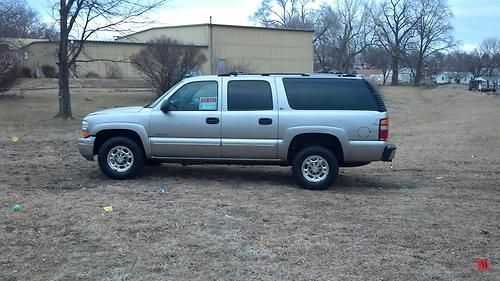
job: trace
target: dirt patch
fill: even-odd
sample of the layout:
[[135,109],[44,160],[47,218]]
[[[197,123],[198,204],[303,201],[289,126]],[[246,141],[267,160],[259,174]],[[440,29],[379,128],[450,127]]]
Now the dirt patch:
[[[442,87],[426,90],[406,88],[383,88],[384,95],[391,114],[391,140],[399,146],[394,163],[374,163],[364,167],[342,169],[336,185],[327,191],[313,192],[297,188],[287,167],[205,166],[183,166],[170,164],[146,168],[136,180],[112,181],[103,176],[95,162],[88,162],[79,155],[76,144],[81,119],[86,113],[103,108],[147,103],[155,95],[147,92],[117,92],[91,91],[72,95],[75,120],[65,121],[51,118],[57,112],[57,92],[53,90],[26,91],[23,99],[0,99],[0,280],[485,280],[495,280],[499,274],[500,242],[500,133],[498,129],[500,98],[456,88]],[[474,262],[480,258],[490,258],[492,270],[485,272],[477,271]],[[20,213],[9,210],[15,204],[24,205]],[[113,205],[114,212],[105,213],[101,207]],[[161,187],[167,188],[165,193],[158,192]],[[93,101],[84,101],[87,94]]]

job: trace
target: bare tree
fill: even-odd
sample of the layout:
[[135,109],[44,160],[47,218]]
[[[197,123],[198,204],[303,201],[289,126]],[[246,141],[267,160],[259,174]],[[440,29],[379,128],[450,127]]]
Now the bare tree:
[[450,21],[453,15],[448,5],[447,0],[417,0],[417,8],[419,12],[415,27],[416,36],[414,44],[410,45],[410,55],[413,59],[412,64],[414,71],[414,85],[419,86],[421,79],[425,60],[434,53],[448,49],[455,45],[452,35],[453,28]]
[[322,5],[320,9],[315,9],[311,6],[316,0],[262,0],[262,1],[258,9],[250,18],[251,20],[264,27],[273,28],[295,29],[314,30],[314,34],[313,43],[317,42],[333,24],[331,20],[332,18],[328,16],[329,10],[327,5]]
[[443,71],[443,70],[446,66],[446,62],[447,54],[450,54],[443,51],[437,51],[439,52],[435,52],[429,56],[426,60],[426,64],[429,68],[431,72],[431,74],[436,74],[439,72]]
[[309,7],[315,0],[262,0],[262,1],[258,9],[250,18],[254,21],[265,27],[274,28],[312,28],[311,14],[313,13]]
[[415,35],[415,27],[418,22],[420,14],[416,8],[413,0],[386,0],[379,5],[378,9],[372,10],[372,15],[375,25],[375,33],[378,44],[384,47],[391,57],[391,68],[392,72],[391,85],[398,85],[399,66],[402,61],[411,41]]
[[390,66],[391,58],[384,48],[376,46],[372,46],[365,49],[363,53],[363,58],[364,62],[368,64],[372,67],[382,70],[383,78],[382,84],[385,85],[389,74],[389,70]]
[[59,111],[56,116],[62,118],[72,118],[69,84],[70,67],[74,66],[78,59],[78,56],[82,50],[86,41],[98,32],[105,31],[120,31],[124,26],[137,23],[140,17],[163,4],[167,0],[59,0],[53,9],[58,10],[58,19],[60,31],[60,36],[58,56],[59,78]]
[[485,58],[477,48],[469,53],[470,63],[469,68],[470,66],[470,70],[476,78],[481,76],[486,75],[486,66],[487,62],[486,62]]
[[340,20],[341,28],[340,32],[336,37],[335,42],[337,69],[344,73],[348,73],[352,72],[355,58],[365,50],[368,46],[372,45],[374,41],[372,36],[373,26],[369,21],[370,19],[368,6],[364,0],[343,0],[337,2],[337,13]]
[[17,77],[18,65],[18,61],[16,57],[13,53],[9,48],[7,44],[0,44],[0,94],[8,90],[12,85],[15,81]]
[[206,57],[201,53],[201,49],[196,46],[181,45],[178,41],[165,38],[149,41],[146,47],[137,54],[131,57],[131,62],[151,84],[156,90],[158,95],[161,95],[191,71],[195,70],[206,61]]
[[[463,78],[464,74],[462,73],[470,72],[474,75],[476,75],[474,55],[471,54],[464,51],[459,50],[455,50],[447,54],[444,58],[442,68],[446,70],[451,73],[451,78],[455,79],[459,79]],[[478,69],[482,68],[480,65]]]
[[484,75],[493,76],[494,70],[500,68],[500,40],[497,38],[485,38],[479,46],[478,52],[484,65]]
[[335,47],[336,37],[340,32],[341,24],[338,15],[330,5],[323,4],[320,9],[320,13],[318,16],[318,22],[317,26],[322,32],[321,36],[315,36],[314,45],[314,70],[320,72],[324,72],[337,71],[335,58],[336,56],[336,52]]
[[54,26],[51,26],[43,23],[36,12],[29,8],[25,0],[2,0],[0,3],[0,38],[39,38],[58,39],[58,33]]
[[452,52],[446,56],[445,63],[446,66],[450,71],[463,72],[467,71],[472,73],[474,77],[487,76],[493,76],[495,69],[500,68],[500,40],[496,38],[487,38],[480,43],[479,47],[472,51],[471,52],[457,51]]
[[335,53],[331,46],[333,36],[338,33],[338,16],[330,5],[322,4],[317,10],[311,6],[316,0],[262,0],[258,10],[249,18],[253,21],[262,26],[270,28],[301,29],[309,29],[314,30],[313,42],[314,46],[314,68],[318,71],[330,71],[333,67],[334,61],[333,56]]

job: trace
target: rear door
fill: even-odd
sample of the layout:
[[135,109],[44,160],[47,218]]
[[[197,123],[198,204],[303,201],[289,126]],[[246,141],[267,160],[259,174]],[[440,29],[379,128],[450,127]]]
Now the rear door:
[[275,83],[274,78],[270,77],[224,77],[222,82],[223,86],[222,125],[222,158],[253,159],[277,159],[278,117],[278,107]]

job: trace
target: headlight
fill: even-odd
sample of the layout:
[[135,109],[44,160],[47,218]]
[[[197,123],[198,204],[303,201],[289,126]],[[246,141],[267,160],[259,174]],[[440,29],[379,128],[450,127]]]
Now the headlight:
[[88,122],[84,120],[82,122],[82,131],[84,132],[88,132]]
[[90,134],[88,132],[88,122],[84,120],[82,122],[82,136],[85,138],[89,137]]

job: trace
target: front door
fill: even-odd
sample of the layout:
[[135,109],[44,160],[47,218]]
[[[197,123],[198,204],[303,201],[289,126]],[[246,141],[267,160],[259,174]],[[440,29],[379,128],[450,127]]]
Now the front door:
[[219,81],[215,80],[207,80],[186,83],[174,92],[168,99],[170,105],[167,113],[160,110],[161,104],[155,107],[151,114],[150,123],[150,139],[153,157],[209,158],[221,158],[221,134],[220,85]]

